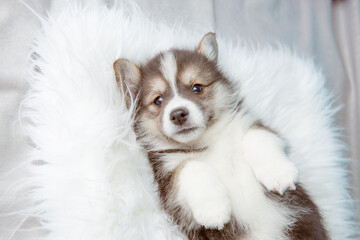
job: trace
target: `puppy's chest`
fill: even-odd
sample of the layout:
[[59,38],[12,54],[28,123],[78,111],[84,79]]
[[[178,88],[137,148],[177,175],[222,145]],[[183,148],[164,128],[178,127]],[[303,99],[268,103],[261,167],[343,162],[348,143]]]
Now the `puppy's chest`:
[[205,161],[214,166],[218,171],[223,170],[225,175],[232,173],[239,170],[239,168],[243,168],[246,163],[244,156],[244,137],[248,129],[248,123],[246,119],[240,118],[236,118],[232,121],[221,130],[213,143],[209,145],[205,158]]
[[164,155],[162,158],[165,170],[170,172],[179,170],[190,161],[200,161],[205,163],[214,168],[219,175],[223,175],[229,177],[233,175],[238,175],[238,171],[247,169],[247,164],[244,157],[243,139],[249,125],[238,119],[234,119],[225,127],[214,136],[212,143],[205,148],[201,149],[197,149],[193,151],[180,152]]
[[245,158],[244,150],[244,136],[246,132],[246,128],[238,124],[231,124],[227,127],[226,127],[218,137],[217,141],[209,147],[204,160],[208,164],[214,169],[217,176],[225,185],[233,199],[241,197],[242,196],[238,196],[238,190],[240,187],[244,193],[248,188],[256,183],[255,177],[248,162]]

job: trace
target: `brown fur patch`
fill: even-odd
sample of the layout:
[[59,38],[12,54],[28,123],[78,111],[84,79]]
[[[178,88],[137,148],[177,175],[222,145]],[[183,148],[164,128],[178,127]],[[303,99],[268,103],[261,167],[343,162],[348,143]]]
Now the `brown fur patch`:
[[290,230],[286,232],[287,236],[292,240],[329,240],[328,234],[324,226],[323,222],[322,217],[318,208],[311,199],[303,187],[299,184],[296,185],[296,190],[286,191],[283,195],[273,192],[267,192],[266,194],[269,198],[274,200],[283,204],[291,209],[293,209],[298,213],[296,217],[296,222],[291,226]]
[[188,149],[167,149],[163,150],[151,151],[148,153],[155,154],[161,154],[178,153],[186,153],[201,152],[205,151],[207,148],[194,149],[190,148]]
[[246,233],[245,235],[245,230],[240,227],[236,222],[236,221],[233,217],[232,219],[229,223],[225,224],[223,229],[219,230],[215,229],[207,229],[203,227],[194,231],[190,232],[188,235],[189,240],[238,240],[245,239]]
[[[153,152],[149,152],[148,157],[153,170],[154,176],[158,186],[158,190],[161,201],[163,207],[172,218],[172,219],[179,227],[182,232],[187,233],[188,231],[188,226],[192,224],[192,219],[187,218],[184,214],[183,209],[173,201],[175,197],[172,195],[176,192],[176,187],[174,184],[173,178],[175,177],[175,171],[171,172],[163,172],[164,167],[163,166],[163,162],[160,160],[161,154]],[[200,226],[196,227],[200,229]]]
[[[323,222],[322,217],[317,207],[305,190],[300,184],[296,184],[296,190],[290,190],[286,191],[283,195],[273,192],[266,192],[266,195],[270,198],[298,212],[298,216],[296,216],[296,221],[287,234],[291,240],[325,240],[329,239],[325,228]],[[256,129],[264,129],[276,135],[280,138],[281,137],[277,132],[270,128],[266,126],[259,120],[254,122],[251,128]],[[286,147],[285,151],[288,151],[288,147]]]

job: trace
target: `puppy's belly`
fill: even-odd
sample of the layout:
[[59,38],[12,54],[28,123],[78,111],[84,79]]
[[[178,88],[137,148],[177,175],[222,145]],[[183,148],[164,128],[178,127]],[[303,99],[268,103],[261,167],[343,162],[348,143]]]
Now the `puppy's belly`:
[[244,160],[242,148],[242,133],[234,131],[230,135],[225,132],[226,137],[219,140],[209,153],[207,160],[214,169],[218,177],[226,186],[232,207],[232,215],[237,219],[238,223],[246,229],[247,235],[247,239],[257,239],[261,240],[274,239],[286,239],[283,233],[284,228],[290,223],[289,211],[286,206],[282,206],[278,203],[271,201],[265,194],[265,190],[255,177],[249,164]]

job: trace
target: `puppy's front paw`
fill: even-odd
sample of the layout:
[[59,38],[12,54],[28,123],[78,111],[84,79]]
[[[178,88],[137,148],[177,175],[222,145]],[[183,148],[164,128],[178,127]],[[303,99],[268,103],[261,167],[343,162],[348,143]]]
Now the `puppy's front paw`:
[[193,213],[195,221],[206,228],[213,228],[221,230],[224,226],[224,225],[230,221],[231,213],[231,206],[230,202],[228,198],[222,199],[209,199],[201,204],[193,208]]
[[282,161],[273,161],[269,160],[269,164],[265,164],[261,166],[257,166],[257,167],[253,169],[256,177],[258,181],[262,183],[266,188],[267,190],[277,192],[282,195],[288,189],[292,190],[296,190],[295,184],[298,179],[298,171],[295,165],[287,159]]

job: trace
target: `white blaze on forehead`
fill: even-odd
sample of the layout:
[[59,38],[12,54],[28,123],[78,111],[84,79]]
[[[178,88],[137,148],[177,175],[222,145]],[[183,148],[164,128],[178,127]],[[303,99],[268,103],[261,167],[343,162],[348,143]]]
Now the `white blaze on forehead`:
[[160,61],[160,68],[161,72],[166,80],[168,81],[171,88],[175,96],[176,94],[177,96],[176,80],[177,68],[177,64],[174,56],[172,52],[166,52],[162,57]]

